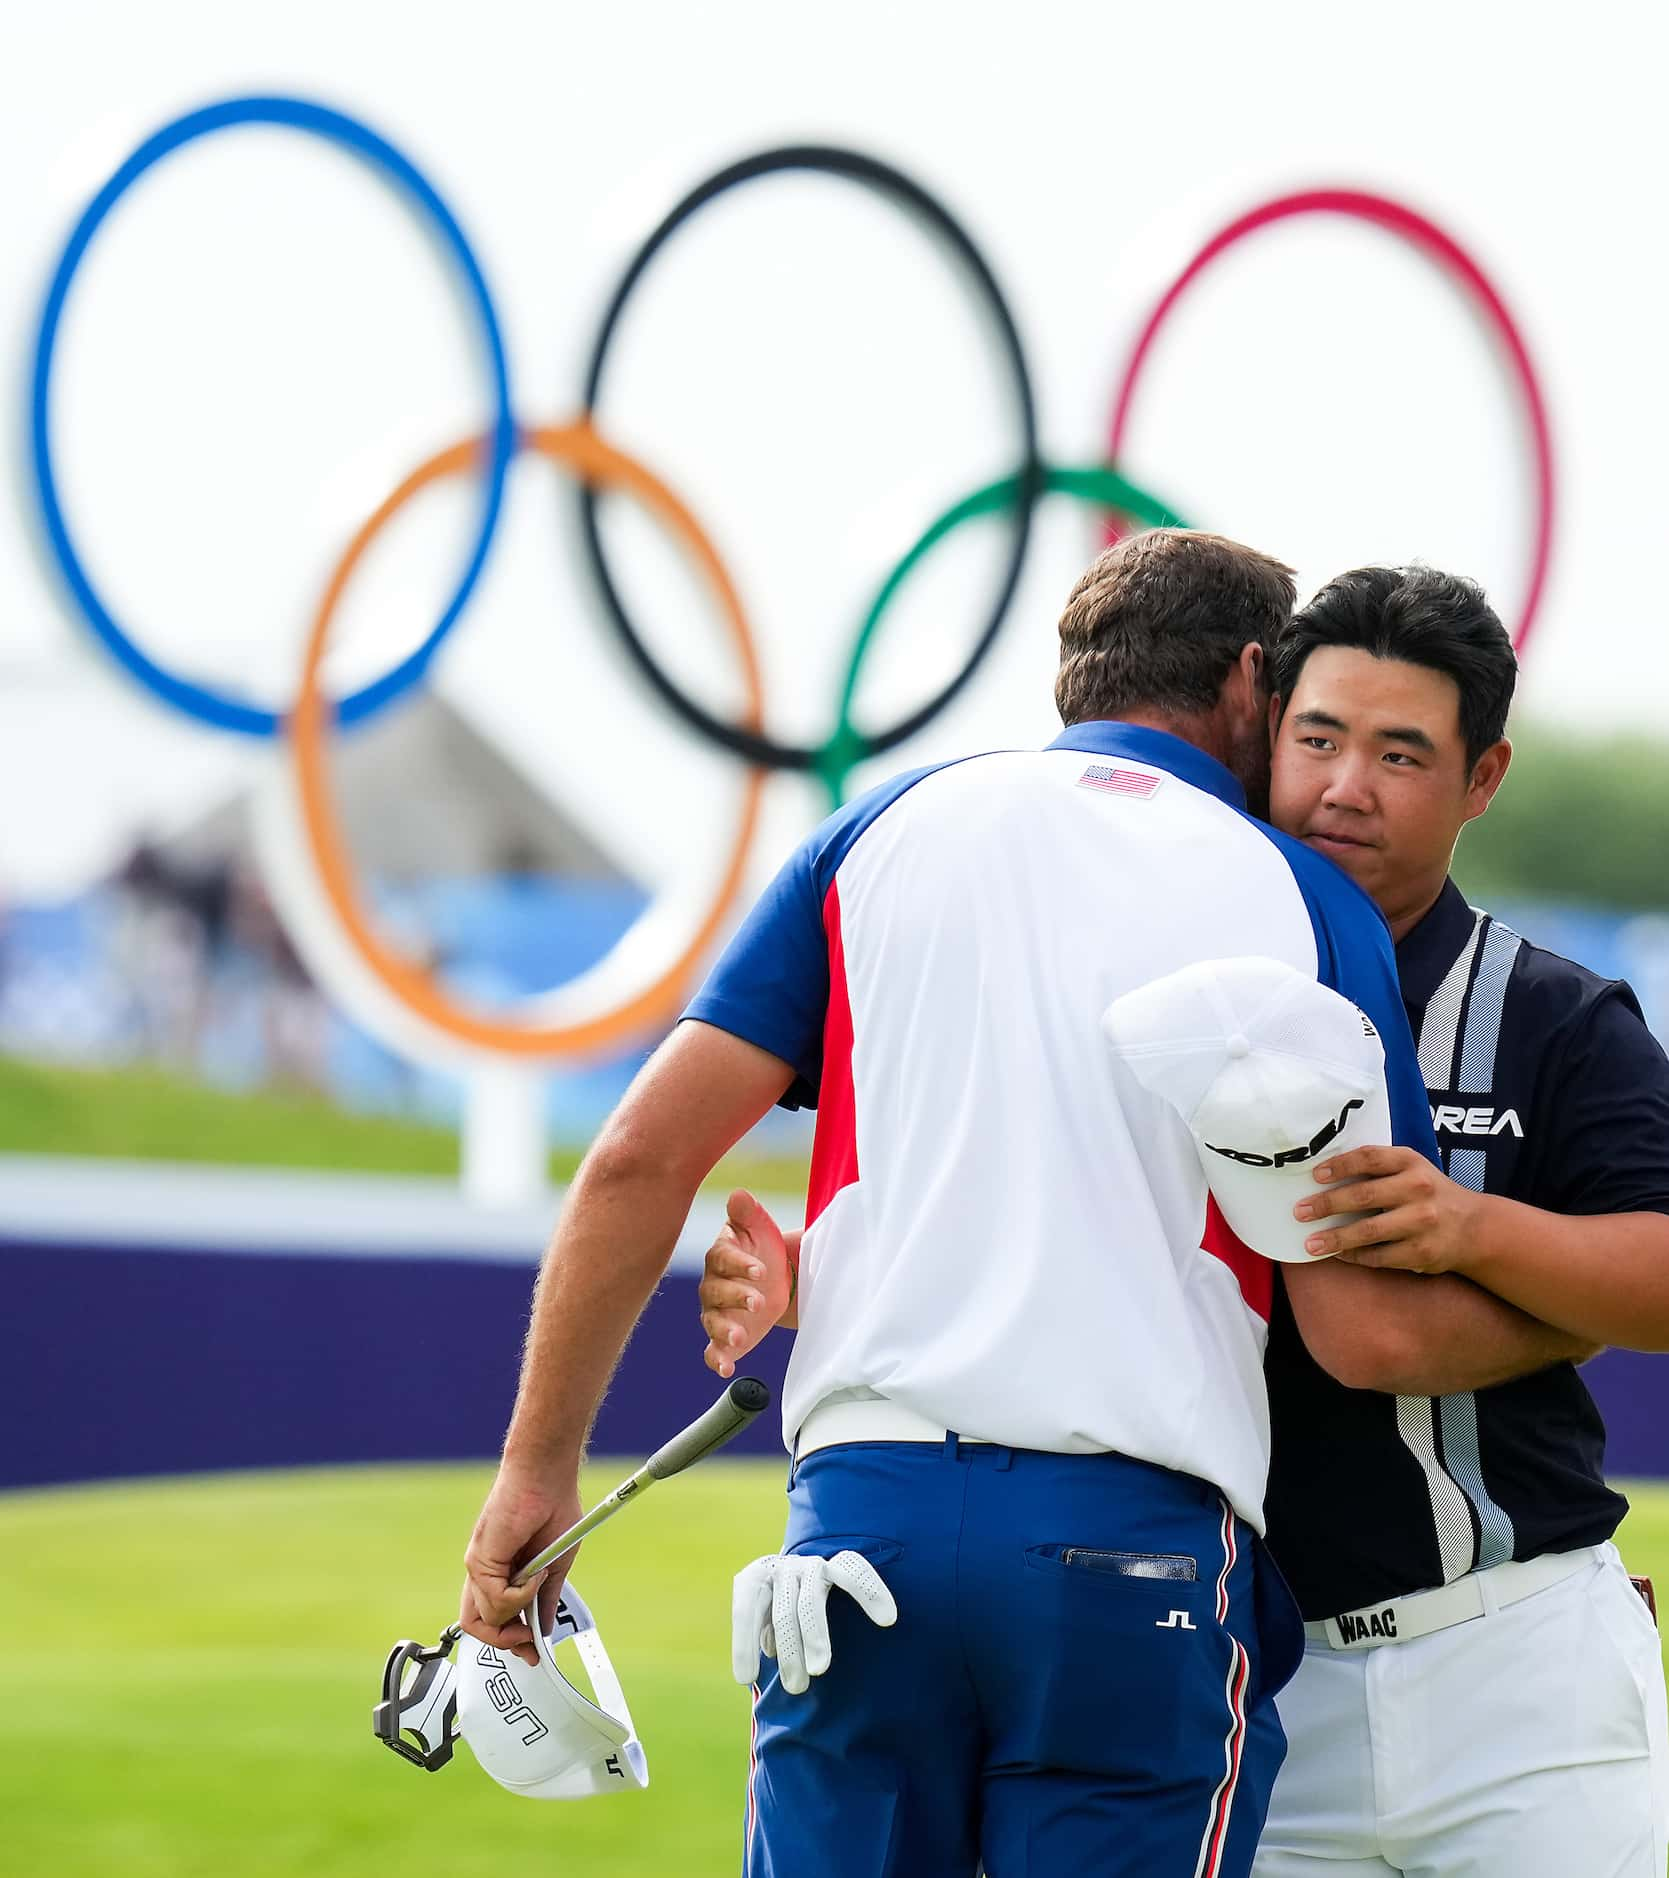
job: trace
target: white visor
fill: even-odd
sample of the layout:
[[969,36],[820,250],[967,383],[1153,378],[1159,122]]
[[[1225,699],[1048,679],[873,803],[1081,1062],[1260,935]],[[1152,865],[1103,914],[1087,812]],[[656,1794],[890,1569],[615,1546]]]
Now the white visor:
[[1248,957],[1206,961],[1169,974],[1113,1001],[1102,1020],[1116,1055],[1144,1088],[1170,1105],[1190,1128],[1208,1186],[1230,1228],[1251,1249],[1282,1262],[1308,1262],[1304,1241],[1319,1230],[1351,1222],[1353,1213],[1303,1223],[1292,1216],[1296,1202],[1319,1193],[1313,1171],[1328,1155],[1392,1141],[1382,1044],[1372,1022],[1342,995],[1275,959]]
[[[648,1786],[647,1764],[620,1685],[587,1607],[570,1583],[565,1585],[548,1633],[535,1621],[541,1654],[537,1666],[467,1635],[460,1638],[456,1677],[458,1727],[481,1766],[499,1784],[512,1792],[544,1799],[569,1799]],[[597,1700],[589,1700],[561,1671],[559,1653],[573,1666],[575,1656],[588,1674]]]

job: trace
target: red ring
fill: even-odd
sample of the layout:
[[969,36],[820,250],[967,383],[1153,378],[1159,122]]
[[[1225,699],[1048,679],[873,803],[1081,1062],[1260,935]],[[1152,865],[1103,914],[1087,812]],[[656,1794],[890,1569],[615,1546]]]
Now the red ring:
[[[1108,462],[1118,467],[1136,382],[1159,330],[1185,290],[1212,261],[1242,239],[1278,221],[1313,213],[1338,214],[1386,230],[1427,256],[1457,279],[1504,345],[1530,421],[1536,489],[1536,511],[1528,588],[1511,638],[1519,652],[1527,645],[1542,599],[1551,555],[1555,506],[1554,458],[1549,422],[1539,380],[1520,329],[1491,281],[1467,251],[1435,224],[1407,206],[1381,196],[1349,189],[1318,189],[1276,198],[1256,207],[1223,228],[1198,251],[1155,306],[1128,357],[1114,401],[1108,447]],[[1117,517],[1107,524],[1106,539],[1112,543],[1125,533]]]

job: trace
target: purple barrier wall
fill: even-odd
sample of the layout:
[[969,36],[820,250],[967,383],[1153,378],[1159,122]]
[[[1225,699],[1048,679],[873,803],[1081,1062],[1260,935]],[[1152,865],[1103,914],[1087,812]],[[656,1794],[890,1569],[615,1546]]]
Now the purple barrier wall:
[[1617,1477],[1669,1477],[1669,1357],[1611,1350],[1583,1368],[1582,1374],[1599,1407],[1607,1426],[1607,1469]]
[[[0,1488],[163,1473],[340,1462],[487,1459],[496,1455],[511,1406],[533,1272],[530,1263],[467,1258],[197,1252],[15,1242],[0,1247]],[[701,1364],[693,1275],[672,1275],[662,1284],[628,1351],[598,1421],[595,1451],[641,1458],[712,1400],[720,1384]],[[1669,1361],[1613,1351],[1584,1372],[1610,1427],[1609,1467],[1618,1476],[1669,1476]],[[732,1451],[782,1455],[774,1409],[735,1443]],[[768,1342],[746,1367],[778,1389],[790,1342]]]
[[[0,1487],[230,1468],[496,1457],[512,1403],[533,1275],[532,1265],[489,1260],[190,1252],[13,1242],[0,1249]],[[713,1400],[722,1385],[702,1364],[694,1276],[666,1279],[638,1329],[599,1418],[594,1446],[599,1453],[644,1457]],[[732,1452],[783,1453],[774,1407],[732,1444]],[[778,1390],[790,1340],[772,1339],[746,1368]]]

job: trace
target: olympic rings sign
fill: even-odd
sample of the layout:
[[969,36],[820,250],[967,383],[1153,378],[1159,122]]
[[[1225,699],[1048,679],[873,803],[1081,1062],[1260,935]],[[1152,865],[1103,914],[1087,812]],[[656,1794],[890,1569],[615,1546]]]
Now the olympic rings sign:
[[[32,371],[30,454],[47,547],[78,613],[127,673],[167,707],[221,731],[282,741],[288,758],[260,806],[261,847],[276,907],[317,974],[363,1021],[397,1047],[427,1060],[559,1059],[602,1054],[648,1035],[675,1015],[699,966],[731,915],[744,884],[766,773],[779,769],[817,773],[838,802],[857,763],[899,745],[937,717],[970,682],[1005,621],[1025,562],[1035,504],[1046,495],[1068,495],[1105,513],[1110,530],[1179,523],[1182,518],[1127,477],[1121,460],[1135,389],[1158,332],[1178,299],[1218,254],[1256,230],[1293,215],[1330,212],[1365,221],[1405,240],[1457,278],[1507,353],[1530,422],[1536,499],[1530,577],[1514,642],[1525,645],[1539,609],[1553,534],[1555,470],[1544,400],[1520,330],[1485,273],[1451,236],[1400,203],[1359,192],[1326,189],[1269,201],[1230,224],[1201,249],[1163,295],[1140,333],[1117,386],[1106,464],[1069,468],[1043,459],[1029,370],[1013,316],[984,255],[949,209],[912,178],[866,154],[829,146],[793,146],[759,153],[717,172],[690,191],[641,244],[610,300],[589,356],[579,417],[564,425],[528,427],[516,418],[501,331],[483,271],[457,219],[416,164],[358,118],[303,99],[264,96],[229,99],[174,119],[140,145],[94,196],[72,230],[52,276],[38,327]],[[326,584],[306,646],[296,703],[285,717],[192,681],[154,662],[95,587],[65,515],[54,462],[52,372],[64,308],[87,248],[126,191],[160,161],[218,132],[249,125],[273,126],[327,142],[366,163],[427,221],[459,277],[479,331],[492,415],[486,435],[456,443],[416,468],[354,533]],[[648,468],[609,443],[596,417],[612,343],[631,295],[664,247],[714,198],[758,178],[793,171],[813,171],[860,187],[922,224],[973,288],[995,330],[1014,426],[1014,469],[936,517],[881,583],[853,639],[833,727],[821,745],[786,744],[769,736],[752,630],[730,577],[694,513]],[[378,930],[366,907],[341,835],[330,781],[327,732],[361,724],[419,683],[475,592],[495,537],[510,462],[522,451],[539,454],[575,477],[583,549],[606,619],[649,686],[695,732],[735,754],[745,767],[735,825],[718,883],[696,905],[651,907],[599,967],[505,1016],[464,1006]],[[481,509],[462,572],[425,639],[389,671],[341,701],[321,696],[320,670],[338,604],[363,555],[394,515],[424,487],[474,469],[481,481]],[[880,732],[860,732],[851,715],[861,673],[895,597],[930,550],[963,523],[989,515],[1007,518],[1008,552],[964,665],[924,704]],[[746,706],[740,721],[722,721],[684,693],[653,655],[613,576],[597,520],[598,491],[628,494],[671,534],[715,598],[742,668]]]

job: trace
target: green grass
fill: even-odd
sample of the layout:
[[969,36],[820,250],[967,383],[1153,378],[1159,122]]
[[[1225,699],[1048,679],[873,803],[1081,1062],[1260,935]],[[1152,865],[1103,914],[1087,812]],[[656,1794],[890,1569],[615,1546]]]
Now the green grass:
[[[345,1112],[320,1096],[303,1093],[233,1093],[157,1069],[84,1070],[0,1058],[0,1145],[16,1154],[60,1154],[406,1174],[457,1175],[459,1139],[453,1130],[421,1123]],[[803,1192],[807,1165],[803,1156],[743,1152],[723,1160],[706,1184],[714,1191],[741,1184],[772,1192]],[[552,1179],[571,1178],[584,1151],[582,1146],[560,1146],[549,1157]]]
[[[485,1467],[337,1469],[72,1489],[0,1497],[0,1607],[7,1619],[6,1689],[0,1719],[0,1865],[29,1878],[361,1878],[502,1878],[506,1872],[559,1872],[563,1878],[726,1878],[738,1869],[749,1699],[728,1677],[730,1575],[780,1536],[783,1469],[778,1462],[718,1462],[659,1490],[584,1554],[576,1578],[597,1612],[651,1760],[650,1790],[578,1803],[534,1803],[502,1793],[461,1752],[436,1776],[402,1765],[375,1743],[368,1724],[386,1649],[402,1634],[431,1641],[455,1613],[462,1547],[490,1475]],[[1669,1487],[1641,1488],[1620,1540],[1632,1565],[1669,1585]],[[623,1470],[604,1463],[590,1477],[588,1495],[610,1487]]]
[[[375,1742],[368,1725],[386,1650],[401,1635],[431,1641],[456,1614],[463,1546],[491,1473],[482,1467],[322,1470],[35,1493],[0,1498],[0,1609],[7,1613],[8,1685],[0,1715],[0,1867],[33,1878],[265,1878],[372,1873],[424,1878],[549,1871],[571,1878],[694,1878],[738,1869],[750,1702],[728,1672],[730,1579],[737,1567],[781,1538],[783,1466],[722,1461],[659,1490],[583,1555],[576,1579],[596,1612],[650,1756],[650,1790],[578,1803],[537,1803],[502,1793],[461,1749],[453,1765],[432,1776],[402,1764]],[[600,1466],[588,1482],[593,1494],[613,1485],[623,1469]]]

